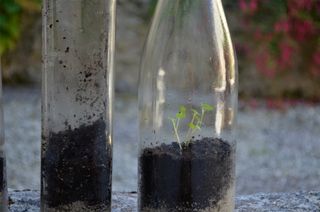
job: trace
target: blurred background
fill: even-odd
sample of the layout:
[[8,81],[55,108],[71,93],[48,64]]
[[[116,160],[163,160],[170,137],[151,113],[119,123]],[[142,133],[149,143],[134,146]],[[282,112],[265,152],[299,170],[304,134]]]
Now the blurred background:
[[[224,7],[234,43],[237,51],[239,65],[240,83],[239,91],[240,99],[237,132],[237,194],[247,194],[261,192],[283,192],[305,190],[320,190],[320,49],[320,0],[223,0]],[[4,86],[4,105],[9,188],[24,188],[39,189],[40,181],[40,148],[41,48],[41,0],[0,0],[0,49]],[[147,32],[157,0],[118,0],[117,15],[116,66],[116,91],[115,108],[113,189],[120,191],[133,191],[137,189],[137,149],[138,145],[137,134],[137,85],[140,57]]]

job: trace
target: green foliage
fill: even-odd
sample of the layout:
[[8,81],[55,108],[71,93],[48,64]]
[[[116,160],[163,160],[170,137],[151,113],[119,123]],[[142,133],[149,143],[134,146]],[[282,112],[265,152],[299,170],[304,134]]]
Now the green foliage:
[[17,1],[7,0],[0,0],[0,55],[4,53],[5,50],[13,48],[15,42],[18,38],[19,34],[19,17],[18,15],[21,11],[21,7],[15,2]]
[[[189,128],[187,133],[184,137],[185,143],[187,144],[191,141],[191,137],[198,131],[200,131],[202,126],[203,126],[203,122],[206,112],[211,112],[214,108],[214,107],[206,103],[202,103],[201,106],[201,113],[194,109],[191,109],[190,112],[192,113],[191,118],[192,116],[190,123],[189,121],[188,126]],[[181,149],[182,149],[181,140],[179,134],[179,126],[181,121],[187,117],[187,110],[185,106],[180,106],[178,111],[175,116],[175,118],[170,117],[169,120],[171,121],[173,128],[174,134]]]
[[19,38],[21,31],[21,15],[25,12],[29,12],[40,11],[40,0],[0,0],[0,56],[6,51],[12,49]]
[[148,12],[148,19],[149,19],[154,15],[156,8],[156,7],[158,0],[150,0]]

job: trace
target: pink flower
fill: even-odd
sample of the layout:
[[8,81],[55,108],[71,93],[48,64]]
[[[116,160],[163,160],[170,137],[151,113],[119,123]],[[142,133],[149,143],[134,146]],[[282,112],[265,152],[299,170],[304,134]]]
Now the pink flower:
[[258,0],[251,0],[249,5],[249,9],[251,13],[253,13],[257,11],[258,5]]
[[279,67],[283,70],[291,66],[292,57],[293,51],[294,50],[292,46],[291,46],[287,43],[280,43],[279,47],[280,49],[280,56],[278,60]]
[[295,0],[295,4],[297,5],[297,8],[301,9],[305,9],[309,11],[312,9],[313,4],[313,0]]
[[255,62],[258,69],[261,73],[267,77],[272,78],[274,77],[276,72],[275,67],[272,66],[271,60],[270,56],[267,51],[263,51],[257,54],[256,59],[255,57]]
[[239,5],[241,10],[245,12],[246,10],[247,12],[247,4],[245,0],[239,0]]
[[315,29],[312,22],[309,20],[294,20],[293,23],[293,35],[296,40],[300,42],[304,41],[314,34],[315,30]]
[[248,13],[252,14],[257,11],[258,7],[258,0],[249,0],[249,2],[245,0],[239,0],[239,6],[242,11]]
[[281,20],[277,22],[274,25],[274,31],[278,33],[284,32],[285,33],[289,32],[290,30],[290,24],[288,20]]
[[290,13],[295,14],[296,14],[303,10],[310,11],[312,8],[314,4],[314,0],[290,0],[290,2],[288,4]]

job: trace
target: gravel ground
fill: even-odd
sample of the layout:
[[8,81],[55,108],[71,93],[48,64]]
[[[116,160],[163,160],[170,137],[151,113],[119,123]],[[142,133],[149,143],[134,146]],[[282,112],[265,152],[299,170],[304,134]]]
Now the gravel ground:
[[[260,193],[252,195],[242,195],[236,197],[235,212],[293,212],[291,211],[300,212],[318,212],[320,208],[320,192],[312,191],[310,192],[282,193]],[[19,212],[23,211],[34,212],[38,212],[40,207],[39,192],[27,190],[19,191],[14,191],[10,190],[9,194],[11,202],[10,207],[10,212]],[[112,212],[137,212],[137,193],[124,193],[114,192],[112,199]]]
[[[316,106],[296,106],[284,111],[270,110],[262,107],[254,108],[242,107],[238,115],[238,123],[236,131],[237,139],[237,194],[247,194],[261,192],[289,192],[303,190],[320,190],[320,105]],[[39,190],[40,178],[40,90],[33,88],[6,88],[4,90],[4,102],[7,158],[8,168],[8,183],[10,188],[19,189],[27,188]],[[119,191],[127,191],[136,190],[137,174],[137,151],[138,147],[137,138],[137,108],[136,99],[129,96],[122,95],[117,97],[115,102],[114,133],[114,154],[113,189]]]

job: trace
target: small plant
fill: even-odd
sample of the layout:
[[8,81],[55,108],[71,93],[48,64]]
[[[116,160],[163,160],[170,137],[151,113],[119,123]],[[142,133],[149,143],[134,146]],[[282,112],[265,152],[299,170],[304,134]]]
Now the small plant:
[[[214,107],[206,103],[202,103],[201,106],[201,113],[194,109],[191,109],[192,116],[191,120],[188,124],[188,130],[186,135],[185,136],[185,143],[188,144],[191,140],[192,135],[196,132],[201,130],[201,129],[206,112],[212,111]],[[169,118],[173,126],[173,128],[174,134],[180,147],[180,149],[182,149],[181,140],[179,134],[179,126],[182,120],[186,118],[187,110],[185,106],[180,106],[179,109],[174,118],[171,117]]]

